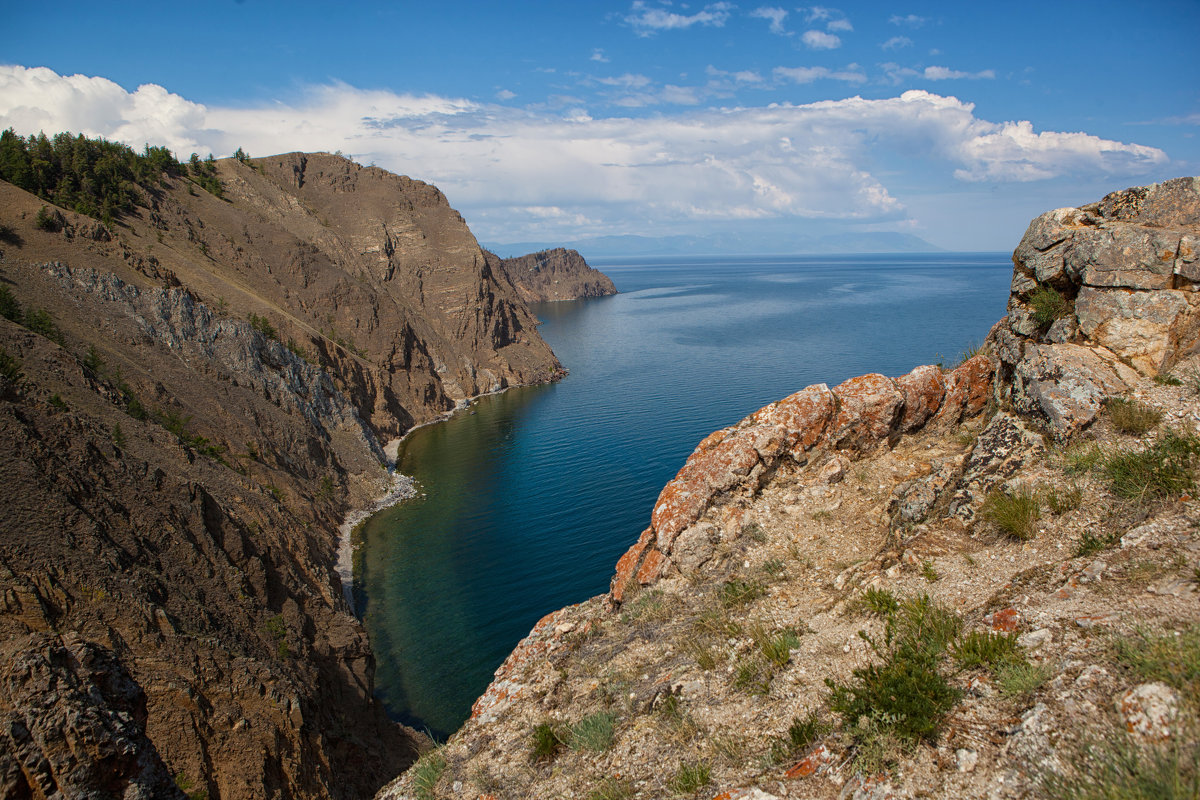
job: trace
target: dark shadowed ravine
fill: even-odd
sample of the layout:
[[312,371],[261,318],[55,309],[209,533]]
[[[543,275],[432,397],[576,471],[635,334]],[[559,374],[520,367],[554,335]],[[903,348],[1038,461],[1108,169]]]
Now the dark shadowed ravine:
[[535,306],[542,334],[571,374],[559,384],[519,389],[483,399],[447,422],[417,430],[401,446],[397,468],[417,480],[422,496],[374,516],[365,524],[356,580],[359,601],[378,659],[377,690],[396,717],[443,738],[460,726],[497,666],[543,614],[607,590],[615,561],[647,524],[653,502],[701,437],[805,386],[878,371],[895,377],[922,363],[953,363],[1003,315],[1012,268],[1007,254],[968,254],[646,259],[595,263],[621,290],[620,296]]

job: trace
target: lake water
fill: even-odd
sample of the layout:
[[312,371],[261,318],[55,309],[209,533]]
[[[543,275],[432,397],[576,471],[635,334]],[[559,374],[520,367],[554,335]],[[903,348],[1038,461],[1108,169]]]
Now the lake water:
[[397,469],[415,478],[423,495],[375,515],[365,525],[355,588],[378,661],[377,690],[394,717],[442,738],[457,729],[503,659],[542,615],[607,590],[615,562],[645,527],[658,494],[702,437],[814,382],[831,385],[870,371],[898,376],[923,363],[956,362],[961,352],[983,338],[1005,311],[1012,266],[1007,253],[831,257],[682,258],[595,262],[622,291],[614,297],[535,306],[542,334],[572,374],[555,385],[517,389],[481,400],[452,419],[414,432],[401,446]]

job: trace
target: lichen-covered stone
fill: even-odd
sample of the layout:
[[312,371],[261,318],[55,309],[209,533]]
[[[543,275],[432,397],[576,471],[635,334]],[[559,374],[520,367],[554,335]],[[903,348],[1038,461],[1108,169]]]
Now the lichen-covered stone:
[[1076,311],[1080,332],[1096,343],[1106,347],[1118,356],[1125,359],[1144,374],[1153,376],[1159,372],[1175,349],[1175,344],[1190,333],[1195,327],[1185,293],[1171,290],[1149,292],[1085,287],[1080,289],[1076,302]]

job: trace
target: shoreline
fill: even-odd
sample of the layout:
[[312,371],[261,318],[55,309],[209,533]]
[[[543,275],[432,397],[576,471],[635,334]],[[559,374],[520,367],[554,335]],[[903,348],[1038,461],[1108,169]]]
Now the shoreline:
[[[338,542],[335,569],[341,579],[343,594],[352,615],[359,619],[353,592],[353,558],[354,552],[353,529],[372,515],[418,495],[415,480],[411,477],[395,471],[399,447],[406,438],[419,429],[447,421],[459,412],[467,410],[479,399],[499,395],[511,389],[541,384],[515,384],[467,398],[453,409],[442,413],[429,421],[415,425],[401,435],[387,442],[383,447],[390,485],[384,493],[366,506],[348,512],[338,527]],[[561,366],[559,371],[549,382],[560,380],[570,372]]]

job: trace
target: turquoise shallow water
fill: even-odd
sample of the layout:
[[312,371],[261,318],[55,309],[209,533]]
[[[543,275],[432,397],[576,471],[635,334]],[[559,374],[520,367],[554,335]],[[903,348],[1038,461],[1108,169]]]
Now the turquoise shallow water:
[[897,376],[922,363],[953,362],[968,345],[979,342],[1004,311],[1012,269],[1007,254],[938,254],[897,256],[692,258],[597,262],[623,292],[615,297],[536,306],[542,334],[572,374],[556,385],[517,389],[478,401],[467,413],[412,433],[401,447],[397,468],[416,479],[424,495],[376,515],[367,522],[355,591],[378,658],[377,691],[395,717],[444,738],[461,724],[497,666],[542,615],[607,590],[615,561],[647,525],[655,497],[703,436],[814,382],[831,384],[871,371]]

